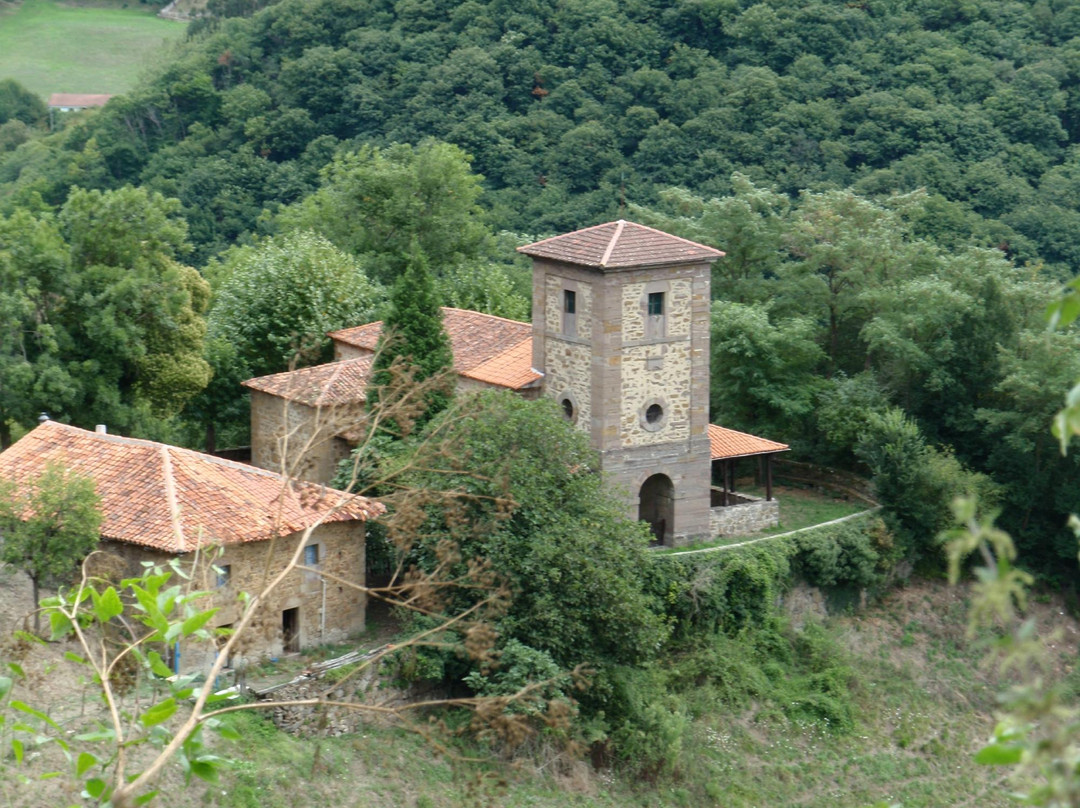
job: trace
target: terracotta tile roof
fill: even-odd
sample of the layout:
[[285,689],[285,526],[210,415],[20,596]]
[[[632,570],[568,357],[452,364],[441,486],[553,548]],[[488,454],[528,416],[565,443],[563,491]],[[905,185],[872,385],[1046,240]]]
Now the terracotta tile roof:
[[69,469],[94,479],[103,509],[102,537],[176,553],[192,551],[200,544],[232,544],[262,540],[302,530],[335,505],[344,504],[323,520],[327,522],[366,520],[380,515],[384,509],[381,503],[309,483],[287,482],[279,474],[189,450],[149,441],[100,434],[49,421],[33,430],[0,455],[0,477],[18,483],[39,476],[49,461],[59,461]]
[[54,93],[50,95],[48,107],[76,107],[83,108],[104,106],[112,96],[107,94],[84,94],[62,93]]
[[[455,371],[464,376],[491,384],[519,389],[542,378],[542,374],[532,368],[531,342],[532,328],[530,324],[473,311],[443,307],[443,324],[451,343]],[[330,333],[331,338],[347,345],[371,351],[375,350],[382,327],[381,321]]]
[[367,356],[249,379],[241,383],[246,387],[313,407],[357,403],[365,401],[368,380],[370,375],[373,356]]
[[516,390],[527,387],[542,378],[542,374],[532,368],[532,340],[531,336],[525,340],[467,371],[462,371],[461,375],[489,384],[501,386]]
[[573,264],[603,268],[617,268],[713,261],[725,255],[722,251],[665,233],[659,230],[623,220],[618,220],[547,239],[517,248],[519,252],[536,257],[547,258]]
[[745,433],[710,424],[708,429],[711,451],[711,459],[726,459],[787,451],[790,446]]

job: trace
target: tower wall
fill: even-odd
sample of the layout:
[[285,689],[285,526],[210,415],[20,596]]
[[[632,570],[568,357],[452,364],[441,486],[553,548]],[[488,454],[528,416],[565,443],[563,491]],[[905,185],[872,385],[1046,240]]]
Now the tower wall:
[[[626,498],[628,516],[638,519],[639,491],[644,481],[654,474],[666,474],[674,485],[674,524],[667,527],[665,541],[675,544],[709,536],[709,488],[711,467],[708,431],[710,265],[709,261],[643,267],[591,268],[544,258],[534,258],[533,319],[533,364],[545,373],[544,394],[569,405],[576,427],[588,433],[593,446],[600,452],[602,467],[610,483]],[[650,295],[654,306],[660,294],[663,314],[650,314]],[[567,292],[572,292],[572,312],[568,312]]]

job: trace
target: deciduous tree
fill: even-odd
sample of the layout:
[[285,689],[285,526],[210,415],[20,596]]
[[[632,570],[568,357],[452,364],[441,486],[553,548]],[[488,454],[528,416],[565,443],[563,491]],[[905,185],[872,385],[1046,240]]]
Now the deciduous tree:
[[102,516],[99,508],[100,502],[91,479],[67,472],[61,465],[49,464],[39,478],[19,486],[9,481],[0,480],[0,560],[25,572],[31,580],[35,631],[40,627],[38,605],[40,586],[49,583],[65,583],[75,574],[83,560],[98,544]]

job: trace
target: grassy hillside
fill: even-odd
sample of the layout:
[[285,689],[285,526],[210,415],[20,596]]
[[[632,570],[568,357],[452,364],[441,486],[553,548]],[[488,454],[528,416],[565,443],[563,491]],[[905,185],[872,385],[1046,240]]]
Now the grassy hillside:
[[24,0],[20,4],[0,5],[0,78],[13,78],[32,91],[46,98],[51,92],[121,93],[133,86],[141,70],[161,57],[168,43],[183,36],[185,24],[158,18],[155,14],[156,8],[136,3],[62,3],[55,0]]
[[[967,592],[935,582],[921,582],[890,594],[883,601],[857,613],[825,620],[824,632],[810,631],[845,656],[853,684],[857,719],[851,731],[839,732],[825,721],[795,721],[784,718],[776,705],[755,702],[735,709],[712,690],[700,689],[686,699],[691,708],[675,768],[650,780],[618,768],[594,770],[587,759],[567,760],[541,739],[514,764],[452,762],[416,735],[373,726],[360,733],[318,740],[292,738],[255,714],[235,719],[243,739],[220,750],[237,761],[215,785],[194,781],[186,787],[176,766],[169,768],[158,803],[165,808],[289,808],[296,805],[363,805],[367,808],[462,808],[480,805],[549,808],[613,808],[617,806],[832,807],[884,804],[909,808],[969,805],[990,808],[1012,805],[1002,772],[973,763],[972,756],[993,730],[995,695],[1006,682],[983,662],[983,645],[964,638]],[[1061,632],[1050,666],[1052,676],[1073,680],[1078,624],[1048,598],[1029,609],[1044,637],[1053,628]],[[17,807],[61,803],[64,779],[28,785],[18,783],[16,770],[0,768],[0,795]],[[814,591],[798,588],[785,597],[792,624],[814,625],[821,606]],[[73,696],[41,683],[39,691],[70,700]],[[460,748],[464,755],[486,754],[480,749]],[[55,682],[50,673],[41,682]]]
[[[827,620],[825,636],[849,655],[859,714],[853,732],[837,733],[825,722],[790,722],[764,704],[735,710],[702,691],[696,704],[675,771],[650,782],[612,770],[595,771],[587,763],[553,760],[539,743],[536,757],[515,767],[450,764],[412,736],[386,730],[322,741],[318,763],[314,743],[285,736],[264,721],[247,720],[241,731],[259,741],[245,744],[252,756],[226,775],[219,786],[193,788],[178,805],[213,805],[232,808],[288,806],[303,802],[314,788],[332,804],[349,804],[359,785],[367,806],[532,806],[540,808],[631,806],[800,806],[807,808],[885,804],[909,808],[971,805],[985,808],[1012,805],[1001,772],[972,762],[972,756],[993,730],[995,695],[1005,682],[983,663],[983,644],[965,640],[966,591],[925,581],[899,591],[860,613]],[[1051,626],[1065,632],[1052,665],[1058,676],[1068,676],[1075,658],[1077,623],[1063,615],[1059,604],[1033,604],[1031,612],[1046,633]],[[809,590],[789,594],[795,622],[815,612]]]

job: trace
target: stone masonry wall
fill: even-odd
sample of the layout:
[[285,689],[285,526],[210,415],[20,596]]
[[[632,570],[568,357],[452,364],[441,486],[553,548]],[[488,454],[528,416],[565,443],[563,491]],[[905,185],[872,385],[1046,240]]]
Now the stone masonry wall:
[[259,391],[251,391],[251,462],[255,466],[315,483],[329,484],[335,476],[338,463],[349,454],[349,445],[334,436],[345,429],[355,420],[355,407],[314,408]]
[[[299,608],[299,642],[301,648],[342,641],[363,631],[365,624],[366,595],[359,591],[313,573],[293,571],[274,591],[247,632],[242,655],[251,660],[283,654],[282,611],[292,608]],[[295,533],[278,539],[227,545],[219,557],[208,551],[201,559],[194,577],[195,585],[211,593],[206,605],[220,608],[210,623],[215,627],[230,625],[239,619],[240,610],[237,598],[240,592],[258,593],[267,575],[272,576],[284,568],[302,534]],[[306,544],[318,546],[320,570],[343,579],[363,584],[365,571],[365,523],[358,521],[322,524],[313,531]],[[176,556],[121,542],[103,542],[103,549],[126,560],[133,575],[141,572],[140,562],[147,561],[164,564]],[[204,644],[191,641],[181,648],[182,670],[200,670],[212,663],[214,652]],[[218,587],[218,575],[210,566],[211,561],[220,568],[228,567],[228,582]],[[180,559],[186,566],[194,562],[194,556],[189,553]]]
[[739,498],[756,500],[737,505],[712,507],[710,511],[710,532],[713,538],[749,535],[779,524],[779,504],[777,500],[768,500],[752,498],[741,494]]
[[[641,487],[650,476],[661,473],[669,478],[674,490],[674,515],[668,526],[672,545],[709,537],[709,493],[710,461],[708,434],[709,265],[661,265],[605,270],[536,258],[533,282],[533,365],[545,373],[543,395],[560,401],[568,389],[574,392],[578,427],[588,432],[592,444],[601,454],[601,463],[608,485],[625,500],[628,517],[638,519]],[[563,334],[562,293],[566,288],[577,291],[577,338]],[[665,293],[664,319],[647,316],[650,293]],[[659,421],[649,424],[644,414],[652,404],[659,404],[664,413]],[[582,288],[590,290],[588,316],[582,303]],[[581,341],[586,315],[589,323],[590,341]]]
[[[623,447],[640,446],[686,440],[690,433],[690,401],[691,353],[689,341],[654,345],[640,345],[625,348],[622,355],[622,385],[620,434]],[[653,402],[663,407],[664,415],[652,430],[644,421],[645,410]]]

